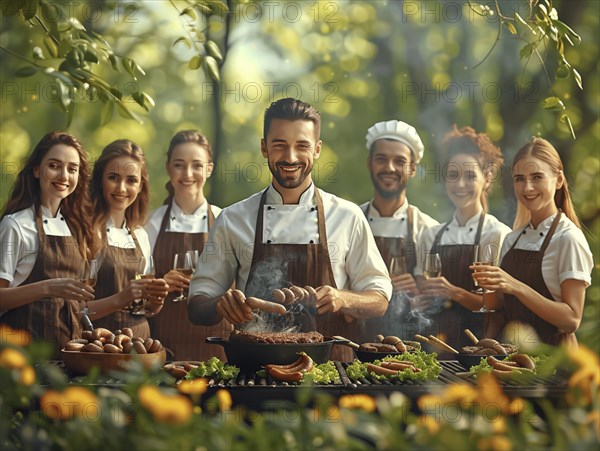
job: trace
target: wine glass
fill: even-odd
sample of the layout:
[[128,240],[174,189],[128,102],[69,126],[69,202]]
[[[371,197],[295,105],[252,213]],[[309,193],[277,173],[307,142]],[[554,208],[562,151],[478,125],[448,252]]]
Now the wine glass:
[[[194,251],[188,251],[184,253],[179,253],[175,254],[174,260],[173,269],[185,276],[189,277],[193,274],[194,268],[193,259]],[[184,290],[181,290],[180,295],[173,299],[173,302],[177,302],[184,301],[186,297]]]
[[[154,261],[152,255],[147,257],[141,257],[139,262],[138,267],[135,278],[138,280],[143,279],[155,279],[155,272]],[[135,315],[145,315],[146,313],[145,305],[148,299],[144,297],[134,300],[130,306],[131,313]]]
[[[79,281],[93,288],[95,287],[97,280],[97,276],[100,264],[99,259],[85,259],[83,263],[79,277]],[[89,315],[95,313],[90,311],[88,306],[88,302],[86,298],[84,308],[79,312],[83,315]]]
[[423,272],[423,278],[428,279],[442,276],[442,265],[440,257],[438,253],[432,252],[426,254],[424,263]]
[[389,272],[390,276],[396,276],[401,275],[406,273],[406,266],[404,257],[401,256],[391,257],[389,268]]
[[[491,265],[495,264],[496,247],[491,243],[483,245],[474,244],[473,253],[473,266]],[[477,288],[471,292],[482,295],[483,306],[478,310],[473,311],[476,312],[483,313],[492,312],[495,310],[488,309],[485,303],[485,293],[491,293],[495,290],[484,289],[478,285],[478,283],[475,277],[473,277],[474,284]],[[478,272],[474,268],[473,273]]]
[[189,250],[185,252],[187,253],[185,254],[189,254],[192,262],[192,267],[193,271],[195,271],[199,257],[199,253],[198,250]]

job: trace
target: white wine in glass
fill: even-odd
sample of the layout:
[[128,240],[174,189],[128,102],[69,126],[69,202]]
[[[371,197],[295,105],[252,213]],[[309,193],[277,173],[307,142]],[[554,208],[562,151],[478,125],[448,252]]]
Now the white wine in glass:
[[[489,266],[495,264],[496,250],[496,246],[491,243],[483,245],[475,244],[473,248],[473,266],[481,266],[485,265]],[[478,310],[473,311],[479,313],[493,312],[495,310],[488,309],[484,301],[484,294],[493,292],[494,290],[484,289],[478,285],[477,279],[473,277],[474,284],[477,288],[471,292],[482,295],[483,306]],[[473,273],[477,272],[476,268]]]
[[441,260],[439,254],[434,252],[426,254],[423,269],[423,278],[427,279],[439,277],[442,275],[442,265]]
[[[155,270],[153,256],[148,257],[142,257],[139,262],[137,272],[135,277],[137,280],[144,279],[155,279]],[[135,315],[145,315],[147,312],[145,308],[145,305],[149,299],[143,298],[134,300],[130,306],[131,313]]]
[[[194,269],[193,262],[193,251],[187,251],[189,252],[175,254],[174,260],[173,269],[185,276],[189,278],[193,273]],[[173,299],[173,302],[178,302],[183,301],[187,298],[183,289],[180,293],[180,295]]]
[[[83,261],[79,281],[93,288],[95,287],[97,280],[97,276],[100,264],[99,260],[95,259],[87,259]],[[84,308],[79,312],[83,315],[89,315],[95,313],[90,311],[88,307],[88,302],[86,299]]]

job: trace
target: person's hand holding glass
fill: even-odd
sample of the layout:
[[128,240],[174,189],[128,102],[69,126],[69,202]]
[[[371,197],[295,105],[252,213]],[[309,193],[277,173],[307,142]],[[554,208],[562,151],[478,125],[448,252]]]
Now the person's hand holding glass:
[[[483,245],[474,245],[473,252],[473,264],[470,268],[473,272],[473,278],[474,284],[477,288],[472,292],[482,295],[482,307],[478,310],[473,311],[479,313],[494,312],[493,309],[488,308],[487,303],[490,297],[489,294],[494,292],[494,290],[487,289],[480,286],[480,282],[480,281],[476,274],[487,266],[495,266],[497,254],[497,246],[491,243]],[[483,278],[481,282],[486,282]]]
[[[81,272],[79,277],[79,281],[92,288],[94,288],[96,284],[98,271],[100,264],[99,260],[93,259],[88,260],[84,260],[81,268]],[[79,312],[83,315],[90,315],[96,313],[90,311],[88,305],[88,301],[86,297],[84,308]]]
[[189,286],[189,280],[195,269],[194,260],[195,262],[195,256],[194,251],[186,251],[188,252],[175,254],[174,260],[173,269],[183,277],[183,279],[180,284],[180,295],[174,298],[172,302],[178,302],[186,300],[186,291]]
[[390,259],[389,268],[388,268],[393,287],[394,293],[402,292],[416,295],[419,291],[415,279],[407,270],[406,265],[406,260],[404,256],[395,256]]

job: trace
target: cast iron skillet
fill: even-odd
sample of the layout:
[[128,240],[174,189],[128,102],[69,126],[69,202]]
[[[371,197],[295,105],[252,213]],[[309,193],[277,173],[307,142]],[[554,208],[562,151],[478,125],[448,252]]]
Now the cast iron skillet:
[[217,344],[223,346],[229,364],[237,366],[243,371],[256,371],[261,369],[264,365],[271,364],[287,365],[298,359],[298,352],[305,352],[317,363],[326,363],[330,358],[331,351],[334,344],[345,344],[348,340],[336,339],[326,337],[325,341],[317,343],[283,343],[279,344],[265,343],[239,342],[231,342],[220,337],[207,337],[206,342],[210,344]]

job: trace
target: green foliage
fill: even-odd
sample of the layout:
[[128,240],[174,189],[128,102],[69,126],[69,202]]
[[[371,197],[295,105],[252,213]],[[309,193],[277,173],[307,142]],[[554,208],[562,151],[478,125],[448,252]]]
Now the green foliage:
[[[68,128],[72,120],[77,101],[90,102],[98,99],[105,104],[102,111],[102,125],[108,123],[112,117],[112,107],[116,106],[118,113],[124,118],[140,120],[136,113],[127,104],[125,91],[111,86],[109,80],[98,74],[103,66],[111,67],[115,71],[123,71],[136,81],[139,75],[145,75],[143,69],[131,58],[115,54],[108,42],[99,33],[88,32],[78,19],[69,15],[63,4],[57,2],[39,1],[5,1],[2,6],[2,21],[10,20],[19,21],[22,28],[29,27],[37,30],[32,33],[44,48],[32,41],[31,58],[6,47],[0,49],[29,64],[16,70],[14,76],[19,77],[28,77],[39,73],[51,79],[56,85],[56,96],[60,101],[56,103],[66,115]],[[147,93],[137,90],[131,93],[131,98],[147,112],[154,106],[154,101]]]

